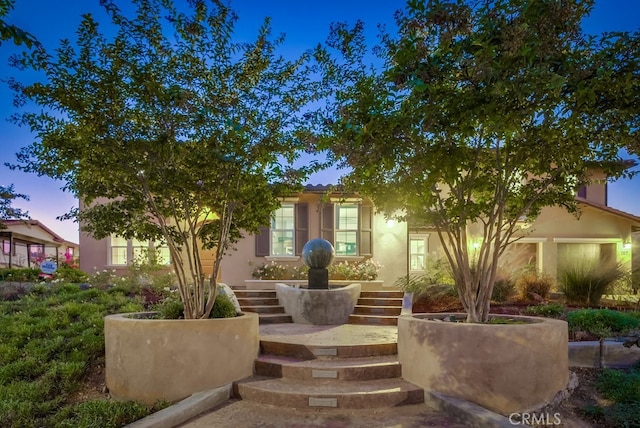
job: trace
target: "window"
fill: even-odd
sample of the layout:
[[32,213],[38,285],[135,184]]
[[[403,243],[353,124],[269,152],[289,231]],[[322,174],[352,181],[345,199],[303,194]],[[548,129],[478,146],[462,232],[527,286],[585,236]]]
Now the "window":
[[304,246],[309,239],[309,204],[305,203],[283,203],[281,207],[274,212],[271,218],[271,223],[266,227],[262,227],[259,234],[255,236],[255,253],[256,257],[280,257],[285,258],[299,256]]
[[579,188],[577,192],[577,196],[586,199],[587,197],[587,186],[585,185]]
[[10,254],[11,249],[10,246],[10,241],[8,240],[3,240],[3,254]]
[[65,252],[65,256],[70,259],[73,258],[74,254],[74,248],[72,247],[67,247]]
[[128,240],[118,236],[112,235],[109,240],[109,256],[108,265],[121,266],[130,264],[137,259],[149,257],[150,253],[158,257],[157,262],[166,265],[170,264],[170,260],[169,249],[159,241],[140,241],[132,238]]
[[128,265],[128,241],[122,237],[116,236],[111,236],[110,241],[110,256],[109,265]]
[[336,205],[335,243],[336,256],[358,256],[358,231],[359,227],[358,214],[358,205]]
[[373,206],[363,203],[347,203],[340,204],[327,204],[322,207],[321,214],[321,238],[325,239],[332,243],[338,257],[353,257],[372,256]]
[[412,235],[409,240],[409,271],[425,271],[426,259],[428,252],[428,235]]
[[294,254],[295,221],[294,214],[294,205],[284,205],[274,213],[271,224],[271,248],[270,255],[275,256],[293,256]]

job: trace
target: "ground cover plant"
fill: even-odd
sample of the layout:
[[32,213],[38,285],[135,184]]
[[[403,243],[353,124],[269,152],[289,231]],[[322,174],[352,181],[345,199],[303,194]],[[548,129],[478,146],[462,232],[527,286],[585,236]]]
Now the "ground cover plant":
[[120,287],[114,287],[104,290],[89,288],[83,290],[80,286],[71,284],[51,284],[47,285],[36,285],[18,299],[10,301],[0,301],[0,420],[3,426],[28,427],[98,427],[118,427],[137,420],[158,409],[161,405],[150,407],[130,402],[119,402],[108,400],[103,395],[99,399],[83,400],[78,398],[83,386],[91,375],[104,366],[104,348],[103,317],[108,314],[144,310],[143,300]]

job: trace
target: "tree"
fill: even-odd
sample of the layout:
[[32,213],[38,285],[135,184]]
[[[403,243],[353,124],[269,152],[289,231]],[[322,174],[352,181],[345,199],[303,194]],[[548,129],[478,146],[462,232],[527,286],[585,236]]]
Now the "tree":
[[[16,199],[30,200],[27,195],[16,193],[12,184],[8,186],[0,186],[0,220],[28,218],[28,213],[18,208],[12,207],[12,202]],[[6,227],[0,223],[0,230]]]
[[[192,1],[180,10],[168,0],[136,0],[137,12],[133,18],[127,17],[111,1],[101,0],[117,32],[110,40],[100,32],[100,24],[86,14],[78,27],[76,47],[66,39],[54,53],[25,60],[27,65],[46,73],[46,81],[25,85],[13,82],[19,103],[30,99],[44,109],[34,112],[25,111],[14,118],[18,123],[28,125],[39,139],[19,152],[17,168],[62,180],[81,201],[81,211],[68,214],[79,218],[82,229],[98,239],[114,234],[127,238],[162,240],[168,247],[177,278],[186,318],[208,318],[214,303],[221,260],[243,232],[254,233],[269,222],[270,215],[279,205],[279,195],[298,185],[312,164],[296,170],[290,167],[306,143],[304,121],[299,111],[317,95],[305,57],[290,61],[275,55],[283,37],[272,39],[267,19],[252,43],[233,43],[234,12],[221,2]],[[212,278],[204,278],[201,250],[216,248]]]
[[498,260],[505,248],[521,234],[522,221],[532,221],[543,207],[555,205],[577,212],[576,189],[590,181],[589,169],[601,168],[612,177],[629,174],[618,154],[620,149],[639,140],[639,34],[617,33],[588,38],[579,26],[591,9],[594,1],[561,2],[553,0],[436,0],[426,1],[412,0],[397,16],[398,35],[383,34],[376,50],[384,64],[367,66],[365,41],[360,23],[351,29],[345,24],[335,25],[326,46],[315,53],[325,68],[325,78],[336,85],[336,97],[326,110],[328,129],[321,144],[330,150],[335,160],[352,169],[343,181],[346,186],[371,196],[376,206],[390,216],[402,209],[400,218],[432,225],[436,230],[453,271],[457,290],[470,322],[487,322]]
[[[24,44],[29,48],[35,45],[39,45],[39,43],[35,37],[29,33],[14,25],[8,23],[4,20],[0,19],[0,46],[2,41],[13,40],[16,45]],[[6,16],[14,6],[14,0],[0,0],[0,18]]]

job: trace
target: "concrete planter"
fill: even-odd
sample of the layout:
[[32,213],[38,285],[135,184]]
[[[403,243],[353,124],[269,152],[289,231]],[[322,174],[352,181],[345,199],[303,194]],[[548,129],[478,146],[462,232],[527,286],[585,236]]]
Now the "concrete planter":
[[346,324],[353,311],[360,294],[361,284],[352,284],[341,288],[323,289],[307,289],[294,287],[284,284],[276,284],[275,287],[277,296],[286,313],[292,317],[294,323],[321,325],[335,325]]
[[131,400],[149,404],[161,400],[172,402],[186,397],[194,393],[218,387],[252,375],[254,362],[259,353],[259,339],[258,314],[246,313],[234,318],[195,320],[165,320],[147,319],[153,313],[113,314],[105,318],[105,358],[106,384],[112,396],[120,400]]
[[428,390],[467,400],[501,414],[531,410],[549,402],[557,393],[565,388],[569,378],[568,361],[568,331],[566,322],[562,321],[535,317],[501,316],[529,322],[525,324],[483,324],[461,323],[434,320],[453,315],[465,319],[465,314],[438,314],[401,315],[398,324],[398,355],[402,368],[402,377]]

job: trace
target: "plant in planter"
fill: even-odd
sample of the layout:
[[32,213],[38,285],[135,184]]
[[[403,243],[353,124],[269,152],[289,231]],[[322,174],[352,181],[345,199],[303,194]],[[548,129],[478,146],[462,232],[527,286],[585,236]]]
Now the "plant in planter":
[[[314,165],[296,169],[289,167],[303,149],[310,149],[307,130],[312,113],[304,120],[300,111],[319,95],[320,84],[312,82],[306,56],[289,61],[275,55],[282,38],[271,39],[268,19],[258,31],[254,42],[238,44],[231,39],[237,16],[222,2],[194,1],[176,8],[169,0],[137,0],[137,10],[132,16],[121,11],[113,1],[101,1],[114,29],[112,37],[100,32],[100,24],[90,15],[85,15],[77,30],[77,42],[63,41],[58,49],[26,56],[17,64],[43,72],[44,81],[24,85],[14,80],[12,84],[18,103],[33,101],[39,109],[16,114],[15,121],[29,126],[39,139],[19,152],[16,168],[59,179],[81,200],[81,207],[66,216],[79,218],[82,230],[99,240],[114,235],[146,241],[151,240],[168,249],[187,319],[207,319],[213,307],[222,257],[244,232],[255,234],[279,205],[279,196],[297,186]],[[215,249],[212,273],[208,278],[203,265],[203,251]]]
[[[398,35],[384,34],[376,51],[384,62],[383,68],[366,66],[367,51],[361,23],[352,28],[336,24],[327,46],[319,49],[316,57],[324,59],[325,75],[335,84],[336,94],[328,108],[327,130],[321,141],[336,161],[351,171],[341,180],[347,189],[371,196],[377,208],[392,217],[435,229],[453,273],[460,299],[470,322],[487,322],[500,257],[511,242],[527,233],[522,226],[536,217],[543,207],[555,205],[577,213],[576,189],[593,182],[589,170],[602,169],[610,178],[629,174],[617,155],[623,147],[637,147],[633,125],[637,123],[637,110],[633,107],[640,94],[632,83],[640,68],[636,56],[627,56],[625,46],[636,46],[639,34],[607,34],[590,39],[581,29],[581,21],[589,14],[591,3],[506,0],[480,3],[467,0],[435,0],[427,2],[409,2],[405,11],[397,15]],[[332,57],[332,48],[340,53]]]

